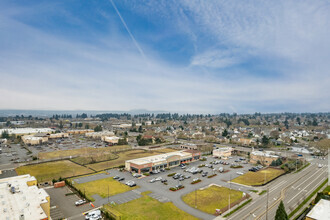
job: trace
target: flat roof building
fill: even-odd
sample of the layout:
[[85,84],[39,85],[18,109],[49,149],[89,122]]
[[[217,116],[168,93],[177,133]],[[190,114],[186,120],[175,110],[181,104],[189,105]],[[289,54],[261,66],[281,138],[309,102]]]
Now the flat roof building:
[[14,129],[0,129],[0,135],[3,131],[7,131],[9,135],[14,135],[18,136],[25,135],[31,135],[39,133],[51,133],[56,131],[50,128],[16,128]]
[[254,164],[258,163],[258,160],[262,165],[266,165],[269,166],[272,162],[273,161],[277,160],[280,157],[274,154],[276,153],[272,151],[267,151],[263,152],[259,151],[252,151],[250,155],[250,163],[254,163]]
[[183,163],[186,163],[194,161],[200,159],[201,153],[197,151],[191,150],[184,150],[182,151],[177,151],[163,154],[146,157],[130,160],[126,161],[125,164],[125,168],[126,170],[135,172],[140,173],[149,172],[153,170],[157,170],[163,168],[167,168],[171,167],[178,166]]
[[329,220],[330,218],[330,202],[329,200],[321,199],[312,209],[306,216],[306,220]]
[[23,219],[28,220],[45,220],[50,219],[50,197],[46,191],[37,187],[37,182],[36,178],[27,174],[8,178],[0,179],[0,218],[4,220],[19,220]]
[[218,157],[223,159],[227,159],[230,155],[231,156],[233,150],[232,147],[221,147],[217,149],[212,150],[214,151],[212,152],[214,157]]

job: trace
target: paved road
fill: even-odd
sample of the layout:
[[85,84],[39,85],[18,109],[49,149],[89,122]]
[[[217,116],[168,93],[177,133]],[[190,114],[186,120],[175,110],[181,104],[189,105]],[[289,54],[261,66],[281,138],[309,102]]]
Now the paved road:
[[[264,188],[269,190],[268,197],[268,219],[274,219],[278,205],[282,197],[287,213],[289,213],[293,210],[324,181],[327,177],[327,168],[326,161],[324,161],[313,159],[310,166],[299,172],[285,175],[279,178]],[[267,194],[263,194],[236,213],[232,215],[229,219],[266,219]],[[318,168],[318,163],[322,163],[325,165],[321,168]]]

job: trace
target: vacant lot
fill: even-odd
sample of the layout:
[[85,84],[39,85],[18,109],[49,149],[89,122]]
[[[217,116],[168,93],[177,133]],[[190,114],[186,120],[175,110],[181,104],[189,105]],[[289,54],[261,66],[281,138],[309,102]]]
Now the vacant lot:
[[214,214],[216,210],[217,209],[221,209],[227,207],[229,204],[229,191],[230,193],[231,199],[231,203],[233,203],[243,197],[243,193],[242,192],[224,187],[215,186],[211,186],[207,188],[206,189],[194,191],[185,195],[182,197],[183,201],[189,205],[190,206],[195,208],[195,200],[197,205],[197,209],[210,214]]
[[104,206],[107,210],[120,216],[121,216],[121,219],[139,219],[137,220],[147,219],[145,220],[154,219],[160,220],[163,219],[165,220],[170,219],[191,220],[198,219],[192,216],[185,212],[177,208],[174,204],[170,202],[162,203],[157,200],[152,198],[147,195],[143,195],[143,197],[112,207],[108,205]]
[[80,166],[68,160],[64,160],[62,161],[50,162],[46,163],[42,163],[34,165],[29,165],[23,166],[16,168],[16,172],[20,175],[25,174],[29,174],[36,177],[38,181],[49,181],[53,179],[57,179],[60,177],[64,178],[67,177],[85,174],[92,173],[93,171],[89,169],[82,166]]
[[271,168],[267,168],[256,172],[249,172],[234,179],[232,181],[240,184],[258,186],[256,185],[261,185],[270,181],[275,178],[284,173],[284,170],[280,169]]
[[86,197],[92,201],[94,201],[95,200],[91,196],[97,194],[103,198],[109,197],[108,196],[108,188],[109,190],[109,196],[111,196],[122,193],[138,188],[139,187],[130,187],[116,180],[115,180],[111,177],[103,179],[88,182],[79,184],[74,184],[74,187],[80,190],[86,194]]
[[107,147],[97,148],[87,147],[78,149],[64,150],[49,152],[43,152],[39,153],[39,159],[52,159],[68,157],[72,156],[73,157],[79,156],[84,157],[90,157],[92,156],[97,157],[106,154],[110,154],[121,151],[131,149],[131,147],[127,145],[120,145],[122,146],[117,146]]
[[162,149],[158,150],[149,151],[141,150],[134,150],[122,152],[118,153],[118,158],[114,160],[107,161],[98,163],[94,163],[87,166],[93,169],[98,171],[103,170],[108,168],[117,167],[121,165],[124,165],[126,160],[135,159],[137,158],[150,156],[159,154],[166,153],[174,151],[175,150],[169,149]]
[[110,160],[114,160],[115,159],[119,156],[113,153],[104,153],[106,154],[94,155],[88,156],[76,157],[70,160],[79,164],[84,165],[98,162]]

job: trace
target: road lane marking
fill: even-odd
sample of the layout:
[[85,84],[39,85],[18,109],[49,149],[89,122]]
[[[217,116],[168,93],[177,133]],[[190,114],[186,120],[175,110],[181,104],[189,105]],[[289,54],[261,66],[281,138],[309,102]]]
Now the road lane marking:
[[[299,192],[288,201],[287,204],[289,203],[302,192],[304,191],[301,191]],[[304,190],[314,182],[315,181],[313,181],[309,183],[303,190]],[[318,177],[313,180],[318,180],[318,178],[322,175],[324,175],[323,171],[321,174],[317,176]]]

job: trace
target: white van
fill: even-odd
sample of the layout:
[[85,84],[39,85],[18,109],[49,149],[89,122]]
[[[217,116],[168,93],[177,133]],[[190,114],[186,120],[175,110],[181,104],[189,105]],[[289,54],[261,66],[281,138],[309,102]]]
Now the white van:
[[99,210],[94,210],[96,211],[92,211],[88,213],[85,217],[86,220],[94,220],[101,219],[101,211]]

